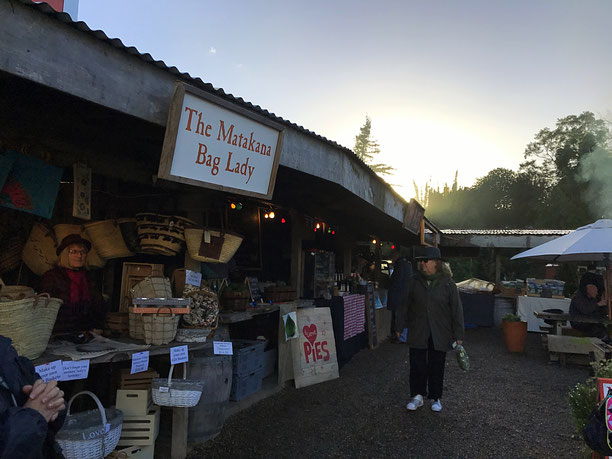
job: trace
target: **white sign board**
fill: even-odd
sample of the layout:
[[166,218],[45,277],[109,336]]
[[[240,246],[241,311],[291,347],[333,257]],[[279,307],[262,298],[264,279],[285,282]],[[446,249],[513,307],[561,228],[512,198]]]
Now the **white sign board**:
[[141,352],[132,354],[132,361],[130,374],[135,374],[140,372],[144,372],[148,370],[149,362],[149,351],[145,351]]
[[47,382],[53,380],[60,381],[63,377],[63,367],[61,359],[56,361],[52,362],[41,365],[35,367],[35,370],[44,382]]
[[188,345],[181,345],[183,346],[178,346],[170,348],[171,354],[171,364],[174,365],[182,363],[188,362]]
[[253,196],[271,198],[278,164],[281,129],[270,120],[204,92],[178,83],[171,108],[158,174],[161,178]]
[[214,355],[233,355],[233,349],[232,342],[223,342],[215,341],[213,342],[214,348]]
[[90,360],[81,360],[79,361],[63,361],[63,374],[62,381],[67,381],[83,379],[87,379],[89,370]]

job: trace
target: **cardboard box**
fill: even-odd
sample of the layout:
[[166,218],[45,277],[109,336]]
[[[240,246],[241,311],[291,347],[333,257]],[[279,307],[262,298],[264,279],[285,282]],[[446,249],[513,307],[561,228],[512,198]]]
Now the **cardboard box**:
[[151,390],[130,390],[118,389],[116,397],[116,408],[122,411],[125,416],[140,416],[149,414],[152,404],[152,399]]
[[118,446],[146,446],[154,444],[159,432],[160,414],[160,407],[154,405],[147,415],[141,416],[124,416],[121,434]]
[[154,459],[154,453],[155,445],[141,446],[131,446],[129,447],[116,449],[115,452],[122,455],[130,459]]

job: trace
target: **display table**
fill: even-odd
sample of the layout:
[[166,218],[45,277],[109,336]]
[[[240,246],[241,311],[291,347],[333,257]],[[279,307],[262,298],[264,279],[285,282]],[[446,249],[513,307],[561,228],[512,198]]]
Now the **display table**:
[[516,300],[517,302],[517,313],[522,319],[528,323],[528,331],[535,332],[543,332],[540,328],[541,326],[545,327],[546,323],[541,319],[535,316],[533,312],[541,312],[548,309],[557,309],[561,310],[565,313],[569,312],[569,308],[571,300],[566,298],[559,299],[523,296],[518,296]]
[[553,334],[560,335],[562,334],[562,328],[568,321],[586,323],[598,323],[607,326],[612,325],[612,320],[608,319],[591,316],[563,314],[549,313],[539,312],[537,311],[532,314],[539,320],[547,320],[553,323]]

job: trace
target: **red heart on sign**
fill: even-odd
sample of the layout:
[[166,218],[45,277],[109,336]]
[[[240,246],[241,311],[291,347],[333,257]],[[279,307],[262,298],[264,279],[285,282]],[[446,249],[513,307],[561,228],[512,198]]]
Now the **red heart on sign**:
[[303,329],[303,333],[304,335],[311,344],[314,344],[315,341],[317,336],[317,328],[315,324],[311,324],[310,326],[304,326]]

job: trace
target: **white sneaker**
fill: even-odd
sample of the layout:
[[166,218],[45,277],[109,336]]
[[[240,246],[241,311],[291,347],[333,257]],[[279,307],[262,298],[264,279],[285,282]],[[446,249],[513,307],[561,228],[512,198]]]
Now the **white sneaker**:
[[438,399],[432,401],[431,410],[435,412],[440,412],[442,409],[441,401]]
[[423,406],[423,399],[422,395],[418,394],[407,404],[406,408],[411,411],[415,411],[419,407]]

